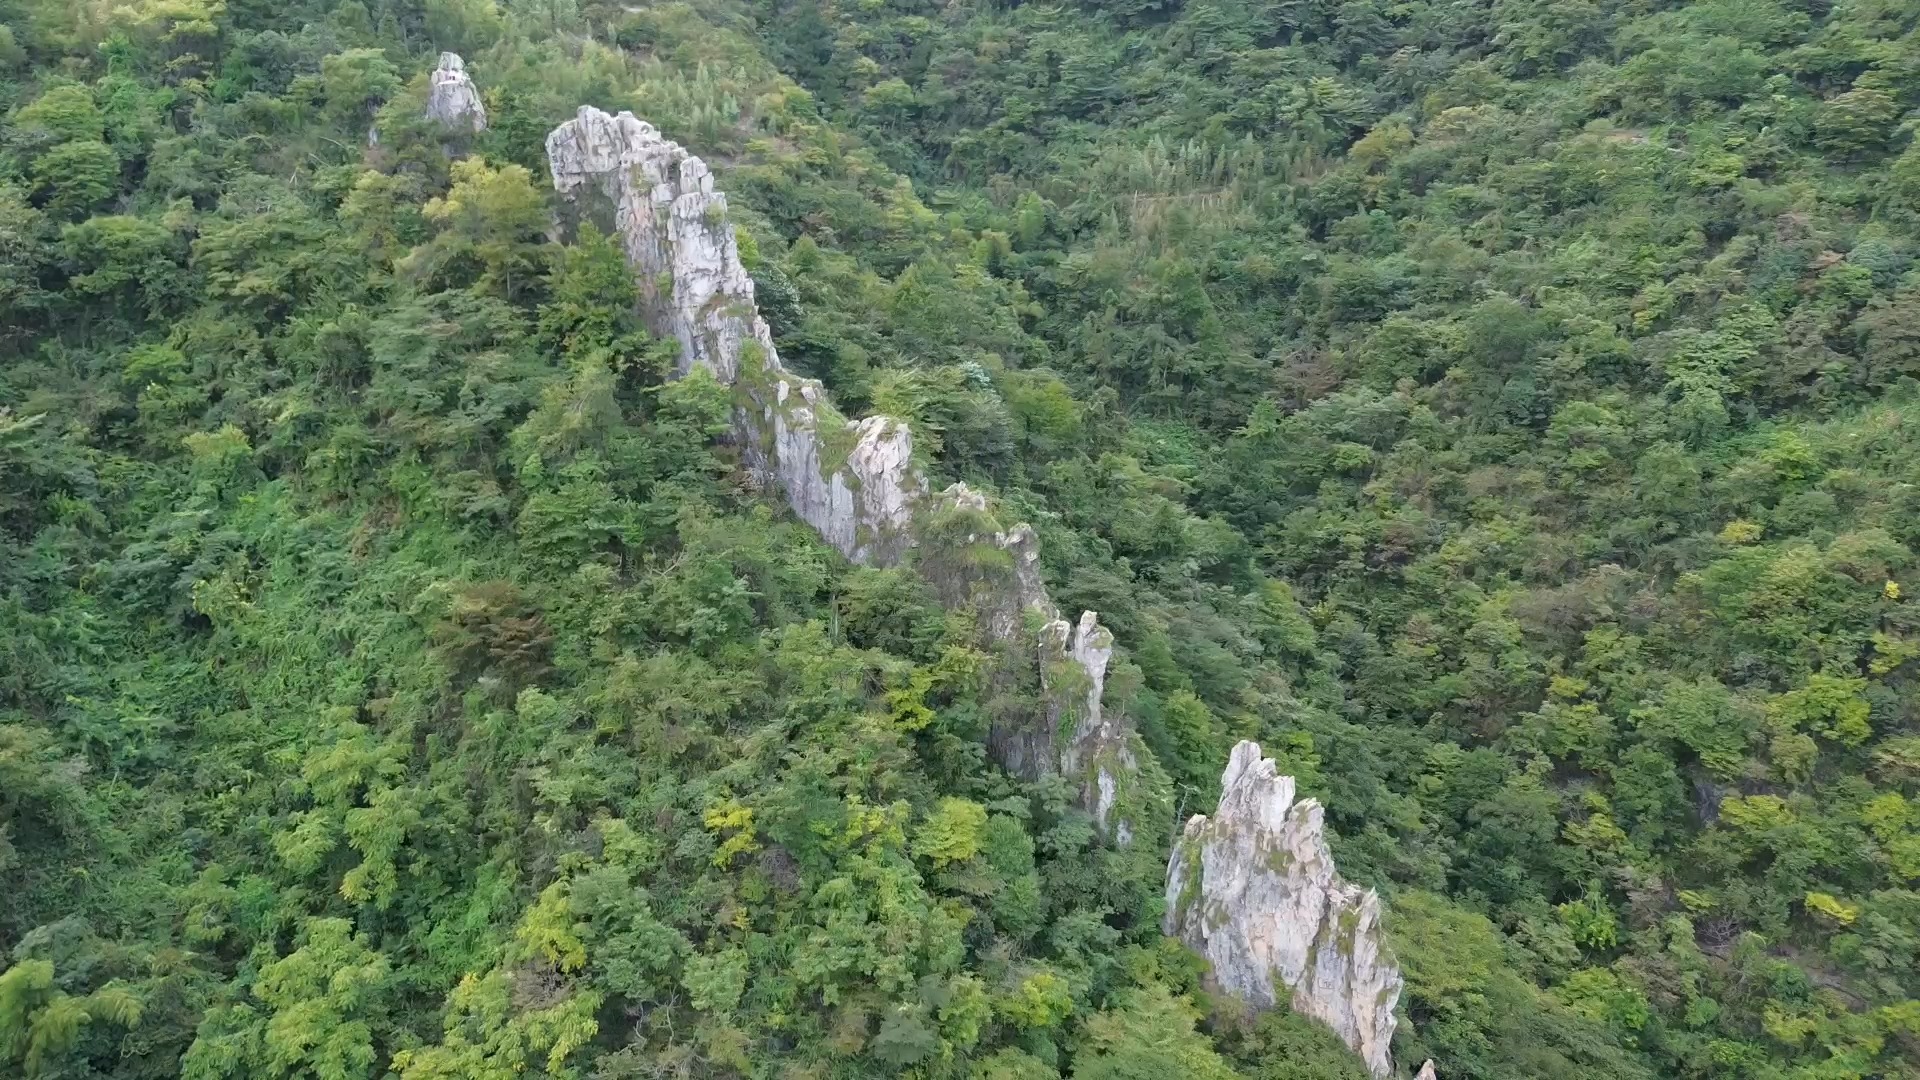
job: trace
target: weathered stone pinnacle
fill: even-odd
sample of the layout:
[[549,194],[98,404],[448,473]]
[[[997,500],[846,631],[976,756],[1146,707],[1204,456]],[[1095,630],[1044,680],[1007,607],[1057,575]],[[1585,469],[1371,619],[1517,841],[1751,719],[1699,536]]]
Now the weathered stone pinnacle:
[[487,129],[487,114],[476,87],[466,71],[462,57],[450,52],[442,52],[439,57],[438,65],[429,78],[429,89],[426,116],[449,128],[478,133]]
[[1295,779],[1282,775],[1254,742],[1236,744],[1224,774],[1218,811],[1211,817],[1198,814],[1189,820],[1169,859],[1164,930],[1204,956],[1212,966],[1210,979],[1221,990],[1260,1010],[1287,1001],[1293,1010],[1331,1027],[1379,1078],[1391,1074],[1389,1050],[1403,980],[1380,928],[1381,907],[1377,895],[1339,877],[1325,839],[1322,807],[1313,799],[1295,801]]

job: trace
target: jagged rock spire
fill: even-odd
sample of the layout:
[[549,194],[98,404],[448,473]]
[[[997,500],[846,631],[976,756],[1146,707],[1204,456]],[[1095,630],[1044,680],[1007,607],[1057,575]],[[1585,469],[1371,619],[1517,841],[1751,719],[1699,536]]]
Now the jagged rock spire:
[[1435,1064],[1430,1058],[1424,1062],[1417,1075],[1415,1080],[1438,1080]]
[[477,133],[487,130],[488,123],[487,114],[475,84],[467,73],[462,58],[453,52],[441,52],[436,70],[431,73],[426,113],[427,117],[447,127]]
[[1224,773],[1219,808],[1211,818],[1199,814],[1189,820],[1169,859],[1164,930],[1204,956],[1212,965],[1210,980],[1221,990],[1260,1010],[1287,1001],[1293,1010],[1331,1027],[1379,1078],[1391,1075],[1390,1044],[1403,980],[1381,931],[1378,895],[1344,881],[1336,871],[1325,837],[1322,807],[1313,799],[1295,801],[1295,779],[1282,775],[1254,742],[1236,744]]
[[[984,496],[959,483],[936,493],[914,462],[911,430],[900,421],[880,415],[852,422],[838,412],[819,383],[786,370],[754,301],[754,284],[741,260],[726,200],[705,163],[629,112],[613,115],[585,105],[546,138],[553,186],[563,196],[563,232],[589,222],[620,243],[635,274],[641,312],[652,333],[680,342],[679,374],[702,368],[735,391],[735,437],[750,471],[848,559],[885,567],[910,561],[949,606],[972,609],[985,637],[1038,669],[1051,706],[1037,715],[996,722],[988,744],[1004,767],[1030,778],[1064,769],[1082,785],[1083,801],[1105,833],[1124,843],[1134,831],[1117,806],[1136,763],[1131,727],[1103,710],[1102,693],[1113,641],[1090,611],[1075,626],[1062,618],[1040,579],[1034,530],[1024,524],[1002,527]],[[966,552],[990,543],[1007,557],[983,563]],[[1037,642],[1027,636],[1029,615],[1044,625]]]

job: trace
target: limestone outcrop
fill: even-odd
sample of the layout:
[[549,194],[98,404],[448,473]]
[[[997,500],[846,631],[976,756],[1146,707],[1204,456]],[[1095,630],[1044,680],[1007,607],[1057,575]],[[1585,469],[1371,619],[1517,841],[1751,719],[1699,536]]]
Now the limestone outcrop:
[[[1102,692],[1113,639],[1089,611],[1075,625],[1063,619],[1040,580],[1035,532],[1026,524],[1002,525],[985,496],[960,483],[935,492],[915,463],[909,426],[882,415],[851,422],[835,408],[818,382],[795,375],[782,366],[769,328],[755,305],[753,281],[741,260],[726,200],[705,163],[630,113],[611,114],[585,105],[545,141],[552,179],[562,198],[562,232],[588,222],[619,241],[635,274],[640,310],[651,332],[680,343],[679,375],[701,367],[735,391],[735,438],[751,473],[850,561],[881,567],[912,563],[947,605],[973,610],[987,639],[1038,670],[1050,708],[1040,715],[997,720],[988,745],[1006,769],[1030,778],[1061,769],[1083,786],[1084,802],[1107,834],[1124,842],[1133,831],[1117,812],[1128,769],[1137,764],[1130,725],[1103,710]],[[1030,619],[1042,626],[1036,642],[1028,628]]]
[[1437,1074],[1434,1062],[1430,1058],[1424,1062],[1415,1079],[1416,1080],[1438,1080]]
[[912,465],[912,436],[905,425],[880,416],[851,423],[836,410],[817,382],[792,375],[780,362],[769,330],[754,304],[754,285],[741,261],[725,198],[704,163],[628,112],[614,116],[589,106],[549,134],[546,145],[553,182],[569,209],[568,229],[587,221],[619,240],[636,275],[641,313],[652,332],[680,342],[679,374],[703,367],[722,383],[741,391],[735,426],[749,466],[759,478],[781,491],[791,509],[848,558],[866,564],[889,565],[900,560],[910,537],[913,513],[927,495],[925,480]]
[[1287,1001],[1293,1010],[1330,1026],[1378,1078],[1391,1075],[1390,1046],[1403,979],[1383,937],[1378,896],[1340,878],[1325,839],[1322,807],[1315,799],[1295,800],[1295,779],[1281,774],[1256,743],[1241,741],[1234,749],[1222,778],[1222,794],[1216,814],[1190,818],[1169,859],[1164,930],[1208,959],[1215,987],[1259,1010]]
[[488,118],[477,88],[466,71],[462,57],[450,52],[441,52],[436,70],[430,73],[426,116],[449,128],[478,133],[487,130]]
[[1055,678],[1049,685],[1049,698],[1055,717],[1054,729],[1070,731],[1063,752],[1063,774],[1082,780],[1081,802],[1103,832],[1109,830],[1122,847],[1132,841],[1132,823],[1119,815],[1121,786],[1139,774],[1139,762],[1134,752],[1132,727],[1101,708],[1106,670],[1113,654],[1113,635],[1098,623],[1093,612],[1085,612],[1074,627],[1057,618],[1042,629],[1045,654],[1065,658],[1059,669],[1066,679]]

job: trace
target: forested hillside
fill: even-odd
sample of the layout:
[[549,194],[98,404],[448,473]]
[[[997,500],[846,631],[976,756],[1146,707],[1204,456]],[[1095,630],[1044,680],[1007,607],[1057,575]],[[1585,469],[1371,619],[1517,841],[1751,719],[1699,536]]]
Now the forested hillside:
[[[1074,4],[907,0],[0,0],[0,1076],[505,1080],[509,1077],[1010,1080],[1360,1080],[1363,1064],[1319,1024],[1207,994],[1202,962],[1160,933],[1169,846],[1188,814],[1212,812],[1234,742],[1253,738],[1325,808],[1341,873],[1378,891],[1406,983],[1393,1059],[1452,1078],[1920,1079],[1920,441],[1920,6],[1911,1],[1135,0]],[[634,111],[713,166],[784,363],[825,383],[845,413],[906,417],[928,475],[991,493],[1037,529],[1047,588],[1065,611],[1095,610],[1118,642],[1104,701],[1138,729],[1175,811],[1116,845],[1058,776],[1025,782],[989,757],[990,723],[1043,690],[993,679],[977,626],[908,570],[853,566],[748,481],[727,391],[646,332],[620,247],[591,229],[559,241],[543,139],[581,104]],[[426,119],[427,78],[441,49],[463,54],[491,118],[481,134]]]

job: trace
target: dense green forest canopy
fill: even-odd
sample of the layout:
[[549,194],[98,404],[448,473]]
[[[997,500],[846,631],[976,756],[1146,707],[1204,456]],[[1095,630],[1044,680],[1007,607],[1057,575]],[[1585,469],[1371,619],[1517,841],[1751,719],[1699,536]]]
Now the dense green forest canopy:
[[[582,102],[636,111],[721,173],[763,309],[789,366],[824,380],[846,410],[907,417],[931,472],[993,490],[1036,526],[1061,606],[1097,609],[1122,646],[1107,697],[1138,726],[1185,814],[1209,809],[1232,742],[1255,737],[1327,807],[1343,874],[1380,889],[1408,984],[1394,1056],[1449,1078],[1920,1078],[1920,610],[1910,596],[1920,522],[1920,7],[1911,0],[1114,0],[1104,3],[893,0],[0,0],[0,1075],[40,1078],[844,1078],[1348,1080],[1366,1073],[1331,1034],[1283,1010],[1257,1018],[1205,993],[1197,961],[1158,933],[1169,819],[1123,850],[1103,842],[1061,782],[1020,783],[988,762],[981,643],[908,572],[852,567],[749,488],[727,439],[728,393],[707,377],[668,381],[675,349],[646,335],[615,244],[552,242],[542,138]],[[485,134],[451,135],[421,118],[437,50],[462,52],[493,117]]]

